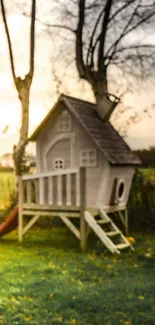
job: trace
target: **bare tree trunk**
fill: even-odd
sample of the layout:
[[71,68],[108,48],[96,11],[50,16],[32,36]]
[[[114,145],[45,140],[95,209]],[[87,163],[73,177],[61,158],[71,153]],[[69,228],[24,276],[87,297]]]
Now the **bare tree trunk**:
[[94,80],[92,80],[91,85],[92,85],[92,89],[96,100],[96,103],[99,104],[103,97],[104,96],[108,93],[107,79],[103,80],[99,81],[101,80],[97,80],[97,78]]
[[35,26],[36,4],[36,0],[31,0],[31,16],[30,39],[30,49],[29,54],[30,62],[30,66],[28,74],[22,79],[16,76],[14,64],[14,60],[11,41],[9,30],[7,22],[5,8],[4,4],[4,0],[0,0],[3,20],[5,30],[7,39],[10,59],[11,70],[15,86],[17,90],[22,110],[21,115],[22,117],[20,133],[20,137],[17,146],[14,146],[14,152],[13,156],[15,165],[16,183],[18,185],[18,179],[22,174],[22,164],[26,146],[28,139],[29,116],[29,106],[30,88],[32,83],[34,71],[34,63],[35,41]]
[[91,83],[93,92],[96,100],[97,108],[97,112],[100,117],[101,118],[106,121],[107,120],[109,119],[112,113],[117,105],[120,99],[113,95],[108,94],[108,90],[107,75],[105,71],[105,79],[102,78],[102,79],[97,76],[97,78],[92,78],[92,79]]
[[22,167],[23,157],[25,152],[25,148],[27,143],[28,136],[29,118],[29,103],[30,89],[31,81],[29,80],[27,75],[24,80],[19,79],[21,80],[20,81],[18,85],[19,98],[21,103],[22,115],[21,113],[22,118],[21,125],[20,133],[20,137],[17,145],[14,149],[14,154],[15,172],[17,176],[18,176],[22,174]]

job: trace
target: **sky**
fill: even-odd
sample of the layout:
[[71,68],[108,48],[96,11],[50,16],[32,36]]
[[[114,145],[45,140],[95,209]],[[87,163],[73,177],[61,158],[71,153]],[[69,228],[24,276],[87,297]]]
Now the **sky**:
[[[37,23],[36,53],[35,60],[35,74],[31,91],[30,106],[30,126],[29,135],[33,131],[42,120],[51,108],[56,100],[56,88],[52,76],[52,69],[51,58],[53,50],[53,44],[45,34],[41,30],[39,23]],[[1,155],[7,152],[12,152],[13,145],[17,143],[20,126],[20,104],[17,93],[14,86],[10,70],[10,65],[7,44],[2,21],[0,16],[0,58],[0,110],[1,114],[0,123],[0,155]],[[10,5],[11,1],[6,1],[9,9],[8,22],[12,40],[16,71],[17,75],[23,76],[28,70],[28,62],[29,26],[29,19],[18,14],[18,12],[13,10]],[[131,125],[128,131],[128,136],[126,140],[133,149],[141,148],[155,145],[155,109],[150,111],[150,114],[144,114],[138,123]],[[151,107],[155,102],[155,94],[153,85],[149,84],[143,89],[138,89],[135,93],[127,95],[124,100],[124,104],[131,107],[134,110],[140,111],[145,108]],[[83,82],[79,82],[70,72],[67,77],[67,90],[70,95],[82,98],[88,100],[93,97],[89,86]],[[3,135],[3,131],[8,124],[9,126],[8,131]]]

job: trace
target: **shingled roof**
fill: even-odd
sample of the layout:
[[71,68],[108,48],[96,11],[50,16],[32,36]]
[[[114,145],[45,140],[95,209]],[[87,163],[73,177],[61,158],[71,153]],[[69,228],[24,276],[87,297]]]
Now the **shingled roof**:
[[80,123],[84,128],[95,143],[99,150],[103,152],[109,162],[113,165],[139,165],[140,161],[136,154],[132,152],[128,145],[127,145],[123,139],[113,127],[109,122],[105,122],[98,116],[97,112],[96,105],[92,103],[65,95],[61,95],[57,103],[34,132],[30,138],[30,141],[34,141],[37,137],[37,136],[43,128],[51,116],[52,118],[53,112],[57,109],[58,103],[63,101],[65,105],[72,114],[77,118]]

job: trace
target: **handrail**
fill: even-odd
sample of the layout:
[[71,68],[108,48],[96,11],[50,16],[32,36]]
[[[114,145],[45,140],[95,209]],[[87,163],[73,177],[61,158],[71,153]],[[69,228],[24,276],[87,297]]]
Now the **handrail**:
[[22,176],[22,179],[23,181],[28,180],[37,179],[53,176],[66,175],[71,174],[75,174],[79,172],[79,169],[78,168],[75,168],[71,169],[64,169],[59,171],[53,172],[46,172],[40,173],[30,174],[26,174]]

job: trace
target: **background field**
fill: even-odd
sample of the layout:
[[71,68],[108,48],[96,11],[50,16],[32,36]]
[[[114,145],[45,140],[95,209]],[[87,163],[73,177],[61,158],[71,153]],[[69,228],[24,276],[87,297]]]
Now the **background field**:
[[155,179],[155,168],[140,168],[139,171],[146,177],[150,179]]
[[14,174],[11,172],[0,172],[0,211],[3,211],[9,207],[11,203],[13,198],[14,186]]

